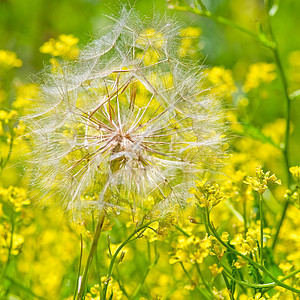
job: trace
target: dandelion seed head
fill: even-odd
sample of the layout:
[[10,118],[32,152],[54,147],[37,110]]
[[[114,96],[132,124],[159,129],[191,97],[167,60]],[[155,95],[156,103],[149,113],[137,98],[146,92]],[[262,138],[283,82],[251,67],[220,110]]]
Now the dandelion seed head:
[[201,87],[205,78],[203,68],[192,64],[179,61],[175,55],[178,51],[179,27],[173,20],[155,18],[148,24],[139,21],[134,11],[123,10],[119,18],[112,18],[115,24],[104,34],[82,50],[75,61],[60,61],[55,70],[45,71],[42,79],[41,92],[32,112],[26,119],[33,141],[32,163],[35,176],[34,185],[39,187],[49,199],[60,199],[60,204],[76,214],[97,210],[141,212],[143,214],[163,215],[184,205],[188,195],[188,189],[197,175],[204,171],[217,169],[224,154],[223,150],[225,129],[222,123],[223,109],[218,99],[210,95]]

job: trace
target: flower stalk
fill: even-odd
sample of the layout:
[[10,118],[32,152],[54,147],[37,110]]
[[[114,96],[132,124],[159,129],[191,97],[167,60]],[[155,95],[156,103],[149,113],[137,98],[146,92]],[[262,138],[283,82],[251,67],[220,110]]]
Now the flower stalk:
[[103,211],[99,214],[98,221],[92,243],[87,260],[84,270],[83,274],[79,283],[78,295],[77,299],[79,300],[83,300],[84,299],[84,295],[89,272],[95,253],[97,250],[98,243],[104,222],[105,216],[105,212]]

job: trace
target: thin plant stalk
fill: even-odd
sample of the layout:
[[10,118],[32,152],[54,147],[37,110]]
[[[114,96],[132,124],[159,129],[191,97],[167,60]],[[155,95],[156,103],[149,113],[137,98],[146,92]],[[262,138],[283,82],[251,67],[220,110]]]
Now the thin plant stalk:
[[[15,229],[15,219],[14,215],[15,211],[14,208],[13,208],[11,216],[11,225],[12,225],[11,229],[11,233],[10,244],[8,250],[8,255],[6,263],[4,267],[3,272],[0,278],[0,279],[1,284],[4,280],[5,279],[7,270],[11,261],[12,250],[13,246],[13,241]],[[2,293],[4,287],[1,288],[0,293]]]
[[103,210],[99,215],[98,221],[93,239],[90,251],[88,256],[83,275],[81,279],[80,285],[79,288],[77,300],[83,300],[84,298],[84,294],[90,268],[93,258],[97,249],[97,247],[99,239],[102,229],[105,217],[105,214]]
[[[195,283],[196,285],[196,287],[201,294],[205,299],[213,299],[213,296],[209,294],[207,294],[207,290],[206,289],[202,289],[200,286]],[[193,279],[191,277],[184,266],[182,262],[180,262],[180,264],[186,276],[187,276],[191,283],[194,283]]]
[[[174,9],[181,11],[186,11],[191,12],[200,16],[213,20],[218,23],[230,26],[250,36],[261,43],[262,45],[271,50],[274,56],[274,60],[277,66],[278,73],[283,86],[283,89],[286,101],[286,121],[285,138],[284,145],[281,149],[286,167],[287,177],[287,186],[290,186],[291,179],[291,175],[289,171],[289,146],[291,115],[291,97],[288,92],[287,78],[284,71],[280,57],[279,52],[278,45],[274,34],[272,28],[270,18],[268,11],[266,13],[268,17],[269,32],[271,39],[268,39],[265,34],[262,33],[258,34],[226,18],[212,13],[208,11],[201,6],[202,10],[199,10],[197,7],[193,8],[189,6],[179,6],[175,5]],[[289,201],[286,201],[279,221],[273,242],[272,247],[274,249],[276,245],[281,228],[286,215],[287,210],[289,206]]]
[[[206,214],[208,223],[207,223],[209,228],[218,241],[228,250],[233,253],[241,257],[260,270],[271,279],[279,286],[291,291],[296,294],[300,296],[300,290],[286,284],[279,280],[264,266],[259,263],[256,262],[245,255],[239,252],[231,246],[227,245],[221,238],[212,224],[210,220],[209,211],[210,210],[206,209]],[[257,284],[258,288],[260,287]]]
[[129,235],[129,236],[117,249],[112,257],[109,267],[106,281],[104,282],[104,286],[102,292],[102,299],[105,300],[106,300],[106,296],[107,292],[108,284],[112,275],[112,274],[117,257],[120,252],[127,244],[136,239],[135,235],[139,232],[146,229],[149,225],[157,221],[158,220],[154,219],[143,225],[142,225],[136,229],[135,229],[133,233]]
[[261,242],[260,247],[260,264],[263,265],[264,265],[263,256],[263,230],[264,226],[263,217],[263,197],[261,193],[260,196],[259,202],[260,202],[259,206],[260,222],[260,238]]
[[78,288],[79,281],[81,270],[82,261],[83,249],[83,239],[81,233],[80,235],[80,253],[78,269],[76,280],[76,284],[74,293],[73,300],[77,300],[76,299]]

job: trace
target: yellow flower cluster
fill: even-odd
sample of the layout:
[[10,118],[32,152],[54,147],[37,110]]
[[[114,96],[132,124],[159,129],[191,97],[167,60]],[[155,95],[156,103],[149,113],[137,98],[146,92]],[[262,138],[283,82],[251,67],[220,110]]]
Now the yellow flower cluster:
[[170,264],[173,264],[177,262],[186,262],[194,264],[197,263],[202,263],[205,257],[207,257],[210,253],[210,249],[212,245],[211,238],[206,235],[204,239],[201,239],[197,236],[192,235],[191,237],[180,236],[176,244],[174,244],[175,252],[171,257],[169,261]]
[[13,52],[8,50],[0,50],[0,70],[4,70],[6,71],[16,67],[18,68],[22,66],[22,60],[17,57],[16,53]]
[[242,254],[246,255],[258,250],[258,242],[260,239],[260,229],[257,225],[255,228],[249,228],[247,232],[245,237],[241,234],[240,233],[235,235],[234,236],[230,243],[236,247],[234,248]]
[[244,181],[245,184],[251,185],[252,188],[260,194],[263,194],[268,187],[269,184],[276,184],[281,185],[281,181],[277,179],[277,178],[274,174],[270,175],[270,171],[269,171],[265,173],[264,172],[259,165],[256,169],[256,177],[247,177]]
[[7,112],[3,110],[0,110],[0,136],[1,136],[5,137],[7,142],[8,142],[11,140],[12,134],[16,131],[16,127],[14,127],[18,113],[14,110]]
[[200,207],[204,207],[211,208],[215,206],[221,202],[221,201],[226,200],[227,196],[224,192],[221,191],[219,184],[215,183],[216,182],[208,183],[205,179],[201,181],[200,180],[196,181],[196,186],[189,189],[189,193],[193,194],[195,198],[200,206]]
[[182,57],[189,56],[193,56],[196,54],[197,48],[198,38],[200,37],[201,33],[202,32],[200,28],[196,27],[186,27],[188,28],[181,29],[180,32],[181,39],[178,51],[179,56]]
[[[114,281],[112,277],[110,277],[108,281],[107,295],[108,299],[114,300],[118,300],[123,299],[123,293],[120,289],[118,283]],[[100,300],[100,294],[101,292],[99,288],[99,284],[97,284],[90,288],[90,292],[87,293],[85,297],[86,300]],[[101,278],[102,290],[104,286],[104,284],[107,280],[107,278],[106,276],[102,276]],[[72,299],[74,298],[69,298]]]
[[24,208],[23,207],[30,204],[30,201],[27,196],[26,190],[22,188],[10,186],[8,189],[0,188],[0,195],[3,197],[4,201],[9,201],[13,206],[15,211],[20,211]]
[[24,238],[22,235],[15,233],[12,236],[10,223],[9,224],[5,222],[2,225],[0,222],[0,262],[4,263],[7,261],[9,252],[10,252],[10,254],[15,256],[19,254],[21,250],[22,246],[24,242]]
[[298,166],[292,166],[294,167],[290,167],[289,170],[291,173],[295,181],[298,183],[300,182],[300,167]]
[[233,93],[237,91],[237,89],[232,75],[232,71],[224,68],[225,67],[219,66],[217,67],[212,67],[207,73],[207,80],[208,80],[213,91],[214,92],[216,92],[220,94],[220,96],[225,96],[226,98],[230,98]]
[[56,39],[52,38],[48,41],[43,44],[40,48],[40,52],[43,53],[61,57],[65,59],[75,59],[77,58],[79,54],[79,50],[77,46],[79,39],[71,35],[62,34]]
[[137,56],[142,59],[146,67],[147,66],[157,63],[159,60],[161,55],[160,54],[158,50],[161,49],[165,41],[163,36],[161,32],[156,32],[153,28],[149,28],[141,33],[139,37],[136,42],[139,46],[147,48],[147,49],[143,54],[138,52]]
[[16,94],[17,92],[16,99],[12,105],[17,109],[23,108],[24,107],[29,106],[32,101],[36,96],[39,90],[38,85],[33,83],[28,83],[30,84],[21,84],[16,87]]
[[248,92],[258,87],[262,84],[265,83],[269,83],[273,81],[276,77],[276,68],[275,64],[271,63],[269,63],[260,62],[250,65],[248,73],[246,76],[246,79],[243,88],[244,92]]
[[[280,293],[276,293],[275,295],[271,296],[270,297],[267,293],[261,294],[263,293],[256,293],[254,297],[253,299],[253,297],[249,298],[246,296],[241,299],[242,300],[247,300],[245,299],[250,300],[278,300],[280,295]],[[284,298],[279,298],[282,299]]]
[[300,208],[300,196],[299,198],[300,190],[300,167],[298,166],[292,166],[294,167],[290,167],[289,170],[293,177],[296,183],[296,185],[286,191],[285,198],[287,200],[294,204],[296,207]]

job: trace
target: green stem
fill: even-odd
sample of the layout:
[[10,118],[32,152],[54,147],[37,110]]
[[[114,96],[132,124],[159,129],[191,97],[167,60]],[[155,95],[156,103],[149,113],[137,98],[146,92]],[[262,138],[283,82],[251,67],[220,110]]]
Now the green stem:
[[266,37],[262,38],[254,32],[244,27],[243,27],[227,18],[214,14],[211,12],[206,10],[202,11],[196,8],[193,8],[189,6],[176,6],[175,4],[174,9],[175,9],[179,11],[184,11],[191,12],[200,16],[213,20],[218,23],[230,26],[250,36],[261,43],[261,44],[267,48],[272,49],[274,46],[272,42],[272,41],[267,40]]
[[1,176],[2,172],[4,169],[9,160],[12,153],[13,146],[13,142],[14,140],[12,136],[11,138],[9,148],[9,149],[6,159],[2,162],[1,167],[0,174]]
[[185,268],[182,262],[180,262],[180,264],[186,276],[187,276],[191,283],[196,285],[196,287],[203,297],[205,297],[205,299],[213,299],[213,296],[209,295],[208,295],[204,292],[207,290],[203,289],[200,289],[202,288],[198,286],[193,280]]
[[91,264],[94,256],[97,249],[98,242],[102,229],[105,217],[105,213],[102,211],[99,215],[98,222],[95,233],[93,239],[91,248],[88,256],[83,275],[81,281],[78,293],[78,295],[77,299],[79,300],[83,300],[84,298],[85,289]]
[[[99,259],[98,255],[98,251],[95,251],[95,262],[96,262],[95,266],[96,268],[96,272],[98,280],[99,287],[101,287],[101,276]],[[92,214],[93,226],[93,230],[95,233],[95,220],[94,213]],[[100,297],[101,299],[101,295],[100,293]]]
[[244,228],[245,232],[244,235],[246,238],[246,234],[248,230],[247,223],[247,208],[246,199],[243,199],[243,210],[244,224]]
[[206,288],[208,292],[212,295],[213,295],[213,294],[210,287],[208,285],[203,276],[202,272],[198,263],[196,261],[195,263],[196,269],[200,277],[202,282]]
[[137,233],[144,229],[145,229],[151,224],[157,221],[158,220],[153,220],[143,225],[142,224],[139,228],[135,229],[133,233],[129,235],[129,236],[117,249],[112,257],[109,267],[106,281],[104,282],[103,293],[103,300],[106,300],[106,297],[108,285],[109,282],[112,274],[115,262],[119,253],[123,248],[125,246],[132,241],[136,239],[135,236]]
[[[13,246],[13,240],[15,227],[15,223],[14,212],[15,214],[14,208],[12,208],[11,219],[11,225],[12,225],[11,229],[11,233],[10,244],[8,250],[8,255],[7,260],[0,279],[0,281],[2,284],[5,277],[6,277],[6,273],[11,260],[11,254]],[[1,292],[2,294],[3,288],[3,287],[2,287]]]
[[29,295],[33,296],[36,299],[43,300],[47,300],[47,299],[34,293],[31,289],[25,286],[24,286],[19,282],[12,278],[8,276],[7,276],[4,278],[8,280],[16,287],[17,287],[25,292]]
[[247,286],[248,287],[260,289],[263,288],[272,288],[276,286],[276,283],[274,282],[262,284],[256,284],[243,281],[239,280],[234,277],[228,272],[225,269],[224,271],[230,279],[243,286]]
[[218,234],[213,226],[210,221],[209,213],[208,209],[206,209],[206,213],[208,222],[208,225],[210,229],[213,233],[217,240],[227,249],[233,253],[234,253],[250,263],[254,266],[259,269],[275,282],[278,286],[280,286],[297,294],[300,295],[300,290],[285,284],[281,281],[276,278],[273,274],[263,266],[256,262],[251,259],[245,255],[242,254],[230,246],[223,242],[221,238]]
[[280,281],[284,281],[290,278],[291,277],[292,277],[298,273],[300,272],[300,269],[298,269],[294,271],[289,274],[288,274],[280,279],[282,280]]
[[78,289],[78,285],[81,271],[82,260],[83,250],[83,243],[82,234],[80,234],[80,253],[78,269],[75,288],[73,299],[74,300],[76,300],[77,293]]
[[[275,46],[272,50],[277,67],[279,76],[281,80],[285,97],[286,107],[286,120],[285,139],[284,146],[282,150],[286,167],[287,179],[287,185],[289,188],[291,181],[291,175],[289,171],[290,164],[289,163],[289,144],[290,134],[291,112],[291,99],[288,90],[288,85],[287,80],[282,64],[279,53],[278,46],[275,36],[273,32],[270,19],[269,19],[269,28],[270,34]],[[289,205],[289,201],[286,201],[281,216],[280,220],[277,226],[277,228],[273,242],[272,247],[274,249],[276,245],[281,228],[286,215],[287,210]]]
[[264,262],[263,247],[264,249],[263,242],[263,238],[264,240],[263,233],[264,226],[263,217],[263,198],[262,194],[258,194],[260,195],[259,203],[260,201],[259,205],[260,223],[260,263],[263,267],[264,263]]
[[140,283],[137,287],[132,296],[131,299],[135,299],[137,296],[145,281],[151,269],[157,264],[159,257],[158,253],[157,252],[156,245],[155,248],[155,259],[153,263],[149,265],[148,265],[147,269]]
[[180,227],[181,226],[175,225],[176,230],[177,229],[182,233],[183,233],[184,236],[189,237],[191,236]]

